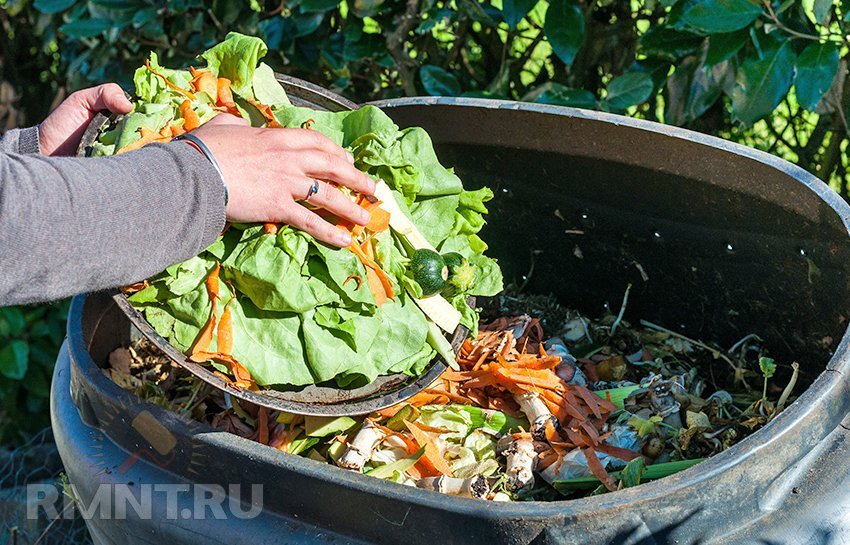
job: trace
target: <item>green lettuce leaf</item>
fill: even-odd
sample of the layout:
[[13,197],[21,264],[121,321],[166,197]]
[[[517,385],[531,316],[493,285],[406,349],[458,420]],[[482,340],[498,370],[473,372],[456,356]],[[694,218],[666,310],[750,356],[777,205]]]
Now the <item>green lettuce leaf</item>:
[[254,98],[252,87],[258,60],[267,54],[268,48],[260,38],[248,36],[234,32],[229,32],[224,41],[209,49],[199,56],[206,61],[208,67],[216,77],[223,77],[230,80],[232,89],[242,95]]
[[273,71],[269,66],[264,63],[260,63],[255,72],[252,82],[252,88],[255,99],[262,104],[274,107],[285,107],[292,106],[286,93],[276,79]]

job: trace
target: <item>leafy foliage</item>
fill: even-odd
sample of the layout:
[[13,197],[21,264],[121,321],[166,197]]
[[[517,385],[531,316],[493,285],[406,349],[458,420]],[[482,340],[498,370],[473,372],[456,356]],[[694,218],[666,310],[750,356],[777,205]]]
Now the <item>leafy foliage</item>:
[[405,95],[471,96],[523,100],[620,112],[711,133],[782,155],[831,183],[846,196],[846,161],[841,152],[847,146],[846,93],[848,3],[828,0],[629,0],[368,0],[214,1],[187,0],[0,0],[5,31],[4,40],[10,83],[28,98],[21,104],[33,121],[46,111],[44,85],[52,86],[54,92],[114,80],[129,86],[132,67],[140,65],[150,50],[158,51],[162,65],[179,66],[191,63],[195,54],[222,40],[229,30],[262,37],[271,49],[266,61],[275,69],[329,87],[359,101]]
[[49,424],[48,406],[50,378],[59,344],[64,336],[65,321],[67,316],[67,303],[32,307],[14,307],[0,308],[0,444],[17,443],[25,439],[32,433],[43,428]]

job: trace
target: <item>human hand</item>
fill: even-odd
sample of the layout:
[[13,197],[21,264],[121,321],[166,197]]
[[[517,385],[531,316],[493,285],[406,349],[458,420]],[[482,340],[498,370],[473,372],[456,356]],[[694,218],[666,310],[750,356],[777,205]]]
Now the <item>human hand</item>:
[[228,189],[229,197],[226,213],[228,220],[236,222],[282,222],[302,230],[329,244],[344,247],[351,242],[352,237],[298,202],[305,201],[314,183],[320,179],[318,193],[309,197],[309,203],[359,225],[366,225],[370,218],[369,213],[327,182],[334,182],[360,192],[372,195],[376,183],[353,165],[353,156],[319,132],[305,129],[262,129],[243,126],[244,120],[221,114],[192,133],[202,140],[213,155],[221,170]]
[[98,111],[106,109],[114,113],[125,114],[131,111],[132,105],[125,95],[123,90],[116,84],[110,83],[74,92],[59,105],[39,126],[39,142],[41,154],[52,156],[70,156],[76,153],[81,138],[85,130]]

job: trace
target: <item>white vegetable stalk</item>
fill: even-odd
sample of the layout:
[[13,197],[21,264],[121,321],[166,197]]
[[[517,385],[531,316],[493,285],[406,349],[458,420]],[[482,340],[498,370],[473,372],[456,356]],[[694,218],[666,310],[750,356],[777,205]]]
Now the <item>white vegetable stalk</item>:
[[481,475],[465,479],[444,476],[431,477],[420,479],[415,482],[417,487],[445,494],[476,498],[486,498],[490,490],[489,482]]
[[506,466],[507,488],[517,493],[533,487],[535,481],[533,473],[537,464],[537,453],[533,441],[526,439],[517,439],[507,434],[499,442],[497,448],[506,458]]
[[545,440],[546,425],[551,422],[556,429],[560,426],[557,419],[551,412],[540,398],[539,394],[535,392],[529,392],[519,395],[515,395],[514,398],[520,406],[521,411],[525,414],[531,424],[531,433],[534,438],[540,440]]
[[346,450],[336,463],[341,467],[357,471],[362,471],[363,467],[370,459],[376,447],[384,437],[385,433],[373,422],[367,419],[352,441],[348,443]]

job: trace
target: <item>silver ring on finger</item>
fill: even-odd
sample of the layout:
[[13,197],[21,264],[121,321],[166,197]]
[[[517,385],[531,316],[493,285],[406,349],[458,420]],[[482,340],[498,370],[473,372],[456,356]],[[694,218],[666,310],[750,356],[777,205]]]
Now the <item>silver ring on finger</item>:
[[319,192],[319,186],[320,182],[317,180],[313,180],[313,183],[308,190],[306,195],[303,201],[308,202],[311,197]]

